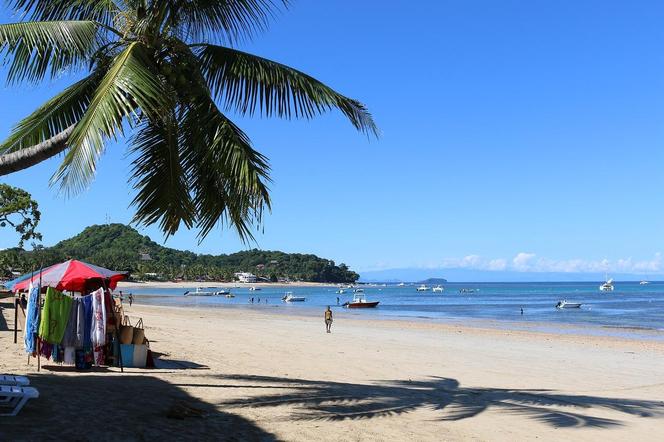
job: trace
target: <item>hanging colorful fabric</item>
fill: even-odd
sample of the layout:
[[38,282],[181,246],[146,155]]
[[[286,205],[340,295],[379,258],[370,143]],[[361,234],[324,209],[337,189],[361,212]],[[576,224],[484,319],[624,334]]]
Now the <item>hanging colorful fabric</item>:
[[44,306],[42,310],[42,316],[39,328],[39,335],[43,340],[52,344],[57,344],[61,342],[68,322],[73,299],[49,286],[45,298]]
[[38,302],[39,294],[39,287],[30,285],[29,292],[26,316],[26,322],[24,334],[24,345],[26,353],[33,354],[36,352],[36,341],[35,336],[38,332],[39,328],[39,300]]

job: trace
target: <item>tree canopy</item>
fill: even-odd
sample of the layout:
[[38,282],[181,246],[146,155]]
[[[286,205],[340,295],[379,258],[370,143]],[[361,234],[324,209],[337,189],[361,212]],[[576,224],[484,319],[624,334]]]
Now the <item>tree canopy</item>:
[[41,216],[36,200],[35,202],[29,193],[21,189],[0,183],[0,228],[12,227],[19,236],[19,241],[18,246],[22,247],[24,242],[32,239],[41,240],[42,238],[41,233],[35,232]]
[[368,134],[377,134],[377,127],[365,106],[294,68],[238,50],[238,45],[266,29],[274,14],[288,6],[287,0],[9,0],[10,10],[25,21],[0,25],[0,56],[4,56],[9,84],[35,83],[67,73],[82,75],[81,79],[57,94],[18,123],[0,147],[0,175],[23,169],[63,152],[63,161],[50,180],[66,193],[78,193],[90,185],[109,140],[128,136],[131,184],[135,190],[133,221],[141,225],[156,224],[169,236],[182,226],[198,229],[201,240],[218,224],[232,226],[243,240],[249,240],[270,205],[268,159],[253,147],[248,136],[230,119],[227,113],[309,119],[334,108],[342,112],[356,129]]
[[52,247],[47,247],[34,251],[26,251],[18,248],[0,251],[0,265],[25,272],[72,258],[115,270],[128,270],[137,278],[170,280],[178,278],[189,280],[232,280],[235,272],[251,272],[260,277],[270,280],[286,279],[304,281],[344,283],[356,281],[360,276],[343,264],[336,265],[334,261],[318,257],[312,254],[286,253],[278,251],[250,250],[230,254],[214,255],[202,255],[161,246],[132,228],[121,224],[90,226],[74,237],[60,242]]

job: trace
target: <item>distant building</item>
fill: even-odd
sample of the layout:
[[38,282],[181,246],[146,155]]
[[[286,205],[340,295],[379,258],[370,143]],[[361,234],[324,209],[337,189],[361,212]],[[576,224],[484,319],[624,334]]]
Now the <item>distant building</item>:
[[152,260],[152,259],[149,253],[140,253],[140,260],[144,261],[148,261]]
[[257,278],[254,274],[247,272],[239,272],[234,274],[234,275],[240,282],[245,283],[255,283],[257,279]]

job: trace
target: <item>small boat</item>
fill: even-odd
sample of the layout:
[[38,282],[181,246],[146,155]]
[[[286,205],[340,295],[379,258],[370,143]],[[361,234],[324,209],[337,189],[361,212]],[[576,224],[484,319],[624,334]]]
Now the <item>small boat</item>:
[[230,293],[226,293],[224,296],[227,298],[234,298],[235,296],[235,295],[229,292]]
[[647,281],[643,280],[645,281],[640,281],[640,283],[638,284],[643,285],[647,285],[651,282]]
[[405,283],[402,282],[397,285],[400,287],[406,286],[405,285]]
[[609,278],[605,283],[600,285],[599,288],[600,291],[613,291],[614,289],[613,283],[613,279]]
[[569,302],[565,300],[561,300],[556,304],[556,308],[559,309],[565,309],[580,308],[582,304],[580,303],[575,303]]
[[459,293],[464,294],[473,293],[477,290],[470,288],[463,288],[459,290]]
[[353,301],[344,303],[342,307],[351,308],[375,308],[379,303],[379,301],[367,301],[364,294],[354,294]]
[[287,302],[302,302],[306,301],[306,297],[300,296],[294,296],[292,292],[286,292],[286,294],[282,297],[282,301]]
[[255,287],[253,286],[248,289],[251,291],[259,291],[262,289],[259,287]]
[[195,291],[186,291],[183,296],[214,296],[219,294],[219,292],[210,291],[206,291],[201,287],[197,287]]
[[354,288],[354,293],[364,293],[364,289],[360,288],[356,288],[355,290]]
[[342,288],[341,288],[335,292],[338,294],[344,294],[345,292],[346,291]]
[[439,285],[435,287],[431,290],[435,293],[438,292],[438,293],[442,293],[444,290],[444,288],[440,285]]
[[429,286],[428,288],[425,284],[423,284],[416,288],[416,291],[420,292],[427,291],[429,290]]

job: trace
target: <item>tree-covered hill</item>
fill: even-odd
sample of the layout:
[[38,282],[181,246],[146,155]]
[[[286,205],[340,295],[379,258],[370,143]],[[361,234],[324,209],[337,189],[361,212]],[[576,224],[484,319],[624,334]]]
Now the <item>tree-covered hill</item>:
[[135,278],[172,280],[178,278],[189,280],[205,279],[214,280],[231,280],[234,272],[251,272],[258,276],[274,281],[285,278],[292,280],[323,282],[355,282],[359,276],[344,264],[337,265],[332,261],[309,254],[291,254],[278,251],[249,250],[226,255],[198,255],[189,251],[182,251],[162,246],[128,226],[121,224],[91,225],[81,233],[54,246],[34,251],[25,251],[21,249],[11,249],[0,251],[0,272],[12,269],[27,272],[42,265],[46,266],[71,258],[80,260],[115,270],[129,270]]

